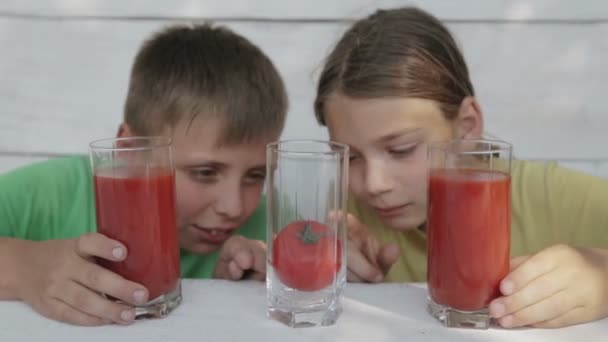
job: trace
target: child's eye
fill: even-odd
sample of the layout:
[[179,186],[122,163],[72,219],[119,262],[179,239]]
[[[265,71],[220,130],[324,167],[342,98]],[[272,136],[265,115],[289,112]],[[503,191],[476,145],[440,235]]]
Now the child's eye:
[[203,182],[209,182],[214,180],[217,176],[217,172],[215,169],[209,168],[200,168],[198,169],[194,169],[190,170],[190,176],[195,180]]
[[411,155],[416,149],[418,146],[418,144],[411,144],[409,145],[405,145],[396,147],[389,150],[390,151],[388,152],[397,157],[403,157]]
[[265,172],[252,172],[246,176],[246,180],[245,180],[247,184],[252,184],[263,183],[265,180],[266,176]]

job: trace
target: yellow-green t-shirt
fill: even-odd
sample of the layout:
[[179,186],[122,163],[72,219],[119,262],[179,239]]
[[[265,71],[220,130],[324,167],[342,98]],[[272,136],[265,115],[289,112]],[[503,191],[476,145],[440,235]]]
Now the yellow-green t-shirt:
[[[525,161],[514,161],[512,165],[512,173],[511,253],[512,257],[534,253],[552,245],[560,243],[576,246],[598,247],[608,249],[608,180],[596,177],[561,167],[556,162],[544,163]],[[382,243],[397,243],[401,250],[401,256],[388,273],[385,281],[394,282],[426,282],[427,252],[426,234],[422,230],[398,231],[384,226],[376,215],[363,204],[352,200],[350,210],[371,232]]]

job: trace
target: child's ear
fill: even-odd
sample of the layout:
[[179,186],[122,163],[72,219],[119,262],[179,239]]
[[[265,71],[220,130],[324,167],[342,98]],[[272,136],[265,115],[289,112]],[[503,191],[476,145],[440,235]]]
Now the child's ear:
[[482,138],[483,132],[483,115],[479,104],[473,96],[468,96],[461,103],[458,114],[453,123],[454,135],[456,138],[463,139],[478,139]]
[[136,136],[131,128],[128,124],[123,122],[119,127],[116,135],[118,139],[119,138],[124,138]]

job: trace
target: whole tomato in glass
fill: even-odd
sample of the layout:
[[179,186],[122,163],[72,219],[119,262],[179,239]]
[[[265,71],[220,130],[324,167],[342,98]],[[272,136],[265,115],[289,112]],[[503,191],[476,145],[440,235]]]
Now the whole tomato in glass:
[[292,222],[281,230],[274,239],[272,250],[272,262],[275,273],[283,284],[294,289],[305,291],[316,291],[331,285],[341,267],[341,246],[340,242],[327,226],[315,221],[303,220]]

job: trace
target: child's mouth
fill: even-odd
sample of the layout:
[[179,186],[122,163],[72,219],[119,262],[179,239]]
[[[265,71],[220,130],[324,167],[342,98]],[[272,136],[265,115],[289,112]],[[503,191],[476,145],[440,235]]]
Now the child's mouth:
[[226,240],[232,236],[235,229],[233,228],[209,228],[203,227],[195,224],[191,226],[195,229],[193,229],[199,238],[201,242],[217,245],[224,243]]

